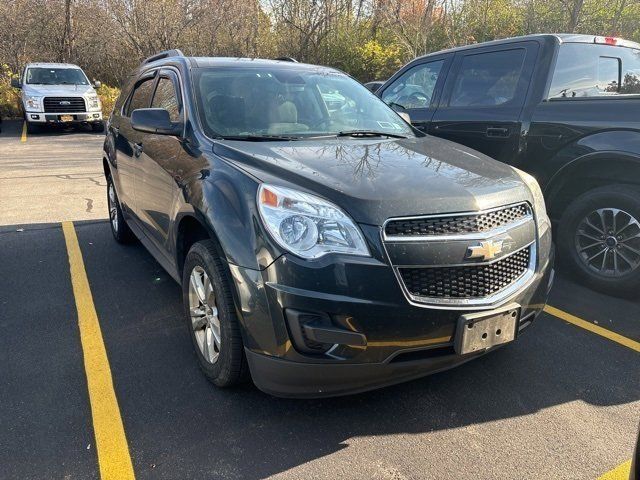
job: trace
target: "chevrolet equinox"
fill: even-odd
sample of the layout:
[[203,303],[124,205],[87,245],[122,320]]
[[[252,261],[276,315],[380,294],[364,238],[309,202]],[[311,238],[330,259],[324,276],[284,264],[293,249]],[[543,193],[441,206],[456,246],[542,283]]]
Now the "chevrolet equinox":
[[262,391],[278,396],[317,397],[352,393],[401,382],[462,364],[515,339],[543,309],[552,280],[552,248],[550,226],[540,188],[532,176],[461,145],[420,133],[352,77],[333,69],[285,61],[185,57],[177,49],[149,57],[128,80],[110,118],[103,152],[111,230],[119,243],[136,237],[182,287],[185,319],[201,369],[215,385],[226,388],[250,377]]

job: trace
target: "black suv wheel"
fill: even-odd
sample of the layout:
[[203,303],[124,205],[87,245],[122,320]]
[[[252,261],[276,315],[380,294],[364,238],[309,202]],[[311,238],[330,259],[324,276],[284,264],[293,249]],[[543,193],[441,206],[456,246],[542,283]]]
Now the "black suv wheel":
[[127,224],[123,214],[111,176],[107,176],[107,200],[109,212],[109,219],[112,233],[117,242],[122,243],[129,243],[135,239],[134,235]]
[[640,188],[624,185],[608,185],[590,191],[576,198],[568,207],[561,218],[559,230],[559,245],[561,261],[574,273],[583,279],[585,283],[595,289],[617,296],[628,296],[637,293],[640,286]]
[[204,240],[193,244],[186,257],[182,280],[183,300],[187,324],[200,366],[205,375],[211,382],[220,387],[229,387],[242,382],[249,376],[239,324],[234,306],[230,283],[223,264],[218,255],[213,240]]

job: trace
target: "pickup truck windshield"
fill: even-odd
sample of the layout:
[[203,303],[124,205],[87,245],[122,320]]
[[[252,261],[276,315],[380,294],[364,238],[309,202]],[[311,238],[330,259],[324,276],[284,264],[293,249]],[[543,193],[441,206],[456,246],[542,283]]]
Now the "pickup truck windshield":
[[409,137],[414,135],[412,130],[398,115],[366,88],[346,75],[324,70],[313,70],[254,67],[202,69],[195,70],[196,93],[202,125],[210,137],[248,138],[269,140],[269,136],[292,139],[353,134],[369,137],[379,135]]
[[26,84],[55,85],[89,85],[89,81],[82,70],[75,68],[55,68],[33,67],[27,70],[26,79]]

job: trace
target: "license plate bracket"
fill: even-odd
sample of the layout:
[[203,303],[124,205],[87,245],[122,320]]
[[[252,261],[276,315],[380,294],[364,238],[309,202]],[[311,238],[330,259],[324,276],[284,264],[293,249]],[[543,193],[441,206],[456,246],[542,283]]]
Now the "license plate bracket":
[[61,122],[70,122],[74,120],[74,116],[72,115],[60,115],[59,119],[60,119]]
[[463,315],[459,318],[454,341],[454,348],[457,354],[466,354],[481,351],[513,341],[516,335],[521,309],[519,305],[513,304],[499,310]]

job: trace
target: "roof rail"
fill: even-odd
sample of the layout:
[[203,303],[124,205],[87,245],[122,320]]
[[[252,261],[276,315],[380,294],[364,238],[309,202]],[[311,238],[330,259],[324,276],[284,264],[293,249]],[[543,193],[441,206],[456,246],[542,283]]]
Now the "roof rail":
[[158,60],[170,57],[179,56],[184,56],[183,52],[178,49],[171,49],[173,50],[168,50],[160,52],[145,59],[141,64],[146,64],[151,63]]
[[274,60],[279,61],[283,61],[297,63],[299,62],[294,58],[292,57],[282,56],[274,59]]

